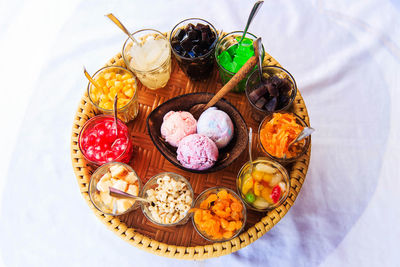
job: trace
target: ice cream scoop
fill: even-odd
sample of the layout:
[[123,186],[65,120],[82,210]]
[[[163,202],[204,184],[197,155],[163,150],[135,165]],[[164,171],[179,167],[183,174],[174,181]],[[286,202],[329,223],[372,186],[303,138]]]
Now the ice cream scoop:
[[210,138],[216,144],[219,149],[224,147],[230,142],[232,138],[234,133],[234,129],[232,121],[228,114],[221,110],[219,110],[215,107],[211,107],[202,113],[197,123],[197,133],[204,135]]
[[194,118],[189,112],[183,111],[170,111],[165,114],[161,128],[161,134],[164,139],[172,146],[177,147],[182,138],[192,134],[196,133],[197,129],[197,122]]
[[184,137],[180,142],[177,151],[177,158],[180,163],[185,167],[189,169],[200,170],[204,170],[209,168],[213,166],[217,160],[219,154],[218,149],[215,143],[211,139],[206,136],[198,134],[194,134]]

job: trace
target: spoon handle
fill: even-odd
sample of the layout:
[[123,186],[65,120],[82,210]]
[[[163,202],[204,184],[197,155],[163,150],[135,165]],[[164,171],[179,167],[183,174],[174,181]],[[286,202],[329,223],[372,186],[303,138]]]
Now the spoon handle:
[[[240,69],[215,95],[208,103],[205,107],[204,110],[216,104],[224,95],[230,91],[250,72],[257,62],[258,58],[258,54],[259,53],[255,52],[254,56],[251,57]],[[254,51],[258,51],[258,45],[261,45],[261,38],[259,37],[253,42],[254,50]]]
[[112,187],[109,187],[109,195],[118,198],[127,198],[150,203],[151,201],[148,200],[140,197],[135,196],[125,192]]
[[133,37],[123,24],[121,23],[119,19],[115,17],[112,13],[110,13],[106,15],[109,19],[113,22],[126,34],[131,38],[131,40],[137,44],[138,44],[138,41],[134,38]]
[[243,32],[243,34],[239,42],[240,44],[244,38],[251,23],[253,19],[258,12],[258,11],[264,2],[265,1],[257,1],[254,5],[249,16],[247,23]]
[[113,108],[114,110],[114,119],[116,132],[118,135],[118,121],[117,112],[118,114],[117,110],[118,106],[117,107],[118,98],[118,94],[115,95],[115,96]]
[[93,79],[87,71],[85,67],[83,67],[84,74],[91,84],[92,83],[98,90],[103,91],[101,86]]
[[289,147],[295,143],[302,140],[312,134],[315,130],[314,128],[310,127],[305,127],[300,133],[295,140],[294,140],[287,146]]

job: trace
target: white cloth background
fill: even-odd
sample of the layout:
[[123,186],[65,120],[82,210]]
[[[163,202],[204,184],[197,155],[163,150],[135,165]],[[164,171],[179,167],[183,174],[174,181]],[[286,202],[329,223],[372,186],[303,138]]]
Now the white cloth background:
[[295,204],[285,217],[269,232],[251,245],[231,255],[203,261],[182,261],[156,256],[131,246],[106,228],[94,215],[81,196],[70,162],[70,136],[74,114],[87,83],[82,73],[83,64],[92,73],[102,66],[109,58],[121,50],[125,35],[103,15],[111,11],[124,22],[131,31],[149,27],[168,32],[180,20],[191,17],[202,17],[226,32],[243,29],[254,1],[158,1],[47,1],[1,0],[0,5],[0,109],[2,114],[0,174],[0,264],[7,266],[206,266],[211,265],[244,266],[398,266],[400,241],[399,177],[400,149],[399,91],[400,51],[400,2],[396,0],[335,1],[309,0],[284,0],[266,1],[250,28],[250,32],[262,37],[266,50],[294,76],[307,105],[313,127],[317,129],[313,136],[310,167],[306,180]]

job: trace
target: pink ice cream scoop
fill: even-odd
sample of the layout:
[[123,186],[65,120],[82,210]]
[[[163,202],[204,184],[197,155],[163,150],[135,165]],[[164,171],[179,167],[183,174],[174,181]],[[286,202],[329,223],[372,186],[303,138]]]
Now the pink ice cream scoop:
[[202,113],[197,123],[197,133],[204,135],[210,138],[216,144],[219,149],[224,147],[230,142],[232,138],[234,133],[234,129],[232,121],[227,113],[218,109],[212,106]]
[[197,123],[195,119],[190,112],[183,111],[170,111],[164,115],[163,122],[161,126],[161,134],[164,139],[172,146],[177,147],[182,138],[192,134],[196,133],[196,128]]
[[198,134],[194,134],[184,137],[180,142],[177,151],[177,158],[180,163],[185,167],[190,169],[199,170],[204,170],[209,168],[213,166],[217,160],[219,154],[218,149],[215,143],[211,139],[206,136]]

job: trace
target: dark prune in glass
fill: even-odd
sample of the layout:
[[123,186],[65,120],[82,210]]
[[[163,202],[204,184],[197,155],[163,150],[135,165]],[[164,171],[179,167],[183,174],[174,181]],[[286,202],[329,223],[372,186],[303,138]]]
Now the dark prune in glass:
[[275,83],[271,82],[270,83],[268,79],[265,84],[266,87],[268,91],[271,96],[277,96],[279,95],[279,91],[278,87]]
[[262,109],[262,108],[267,102],[267,101],[264,97],[260,97],[262,98],[259,98],[257,102],[255,103],[255,107],[256,106],[261,109]]
[[266,111],[272,112],[276,109],[277,105],[277,97],[274,97],[270,99],[265,106],[265,108],[268,110]]
[[249,99],[254,103],[256,103],[267,91],[266,87],[262,84],[261,83],[258,87],[249,94]]

